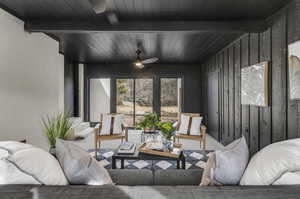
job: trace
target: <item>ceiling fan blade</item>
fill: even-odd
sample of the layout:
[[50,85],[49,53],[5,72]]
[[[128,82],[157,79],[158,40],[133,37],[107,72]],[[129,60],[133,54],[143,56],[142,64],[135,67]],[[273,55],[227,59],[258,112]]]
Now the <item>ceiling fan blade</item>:
[[146,59],[142,61],[140,61],[144,64],[149,64],[157,62],[159,59],[157,57],[153,57],[153,58]]
[[92,5],[93,9],[94,10],[96,14],[98,14],[102,13],[106,11],[106,0],[89,0],[90,4]]

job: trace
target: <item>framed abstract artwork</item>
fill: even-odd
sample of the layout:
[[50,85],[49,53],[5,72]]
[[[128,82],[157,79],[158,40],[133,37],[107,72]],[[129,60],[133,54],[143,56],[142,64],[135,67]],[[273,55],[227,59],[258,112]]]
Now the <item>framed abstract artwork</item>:
[[293,43],[288,46],[288,64],[289,82],[289,93],[290,99],[300,99],[300,41],[296,41],[298,42]]
[[250,66],[241,69],[241,103],[244,105],[266,106],[268,106],[268,62],[263,62]]

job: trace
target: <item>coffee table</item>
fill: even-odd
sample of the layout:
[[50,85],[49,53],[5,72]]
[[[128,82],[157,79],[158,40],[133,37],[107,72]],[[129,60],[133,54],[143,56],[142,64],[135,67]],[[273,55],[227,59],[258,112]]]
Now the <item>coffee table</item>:
[[178,158],[176,158],[166,157],[141,153],[136,149],[135,153],[131,155],[123,154],[118,154],[117,151],[118,151],[117,149],[112,157],[112,169],[116,169],[116,161],[119,160],[121,161],[121,169],[124,169],[124,161],[127,160],[157,160],[176,161],[177,163],[177,169],[185,169],[186,167],[186,162],[184,152],[183,154],[183,150]]

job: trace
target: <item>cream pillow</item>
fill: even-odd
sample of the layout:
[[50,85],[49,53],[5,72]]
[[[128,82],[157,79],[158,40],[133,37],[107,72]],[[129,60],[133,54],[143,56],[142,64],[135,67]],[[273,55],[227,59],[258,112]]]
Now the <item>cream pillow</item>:
[[111,115],[107,114],[103,114],[102,117],[102,124],[100,134],[103,135],[110,135],[111,125],[111,119],[112,119]]
[[207,161],[203,172],[201,181],[200,186],[203,186],[214,185],[213,180],[213,170],[216,166],[216,155],[215,153],[211,153],[208,155],[209,157]]

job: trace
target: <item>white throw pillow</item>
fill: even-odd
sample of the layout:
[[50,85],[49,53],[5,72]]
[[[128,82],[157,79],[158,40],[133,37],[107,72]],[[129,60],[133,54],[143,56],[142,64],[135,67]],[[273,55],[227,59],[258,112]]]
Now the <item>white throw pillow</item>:
[[113,130],[113,134],[121,134],[123,133],[122,129],[122,125],[124,120],[124,116],[120,114],[121,115],[115,115],[114,124]]
[[197,135],[197,136],[201,135],[201,131],[200,128],[202,123],[203,117],[192,117],[192,121],[190,131],[190,135]]
[[89,153],[88,153],[78,146],[67,141],[56,139],[56,155],[64,171],[66,176],[71,184],[77,184],[96,185],[113,184],[108,172],[105,168],[98,163],[95,159],[91,157]]
[[67,185],[68,182],[62,170],[58,161],[49,153],[41,149],[37,148],[29,148],[27,149],[21,150],[6,158],[6,160],[13,164],[21,171],[31,176],[35,179],[40,183],[46,185]]
[[124,116],[120,114],[119,115],[115,115],[113,116],[109,114],[103,114],[102,123],[102,127],[100,133],[102,135],[110,135],[111,131],[111,125],[112,119],[114,116],[113,127],[112,133],[115,134],[122,134],[122,125],[124,118]]
[[239,183],[242,176],[247,166],[249,156],[249,152],[248,147],[246,141],[244,137],[241,138],[236,140],[230,144],[226,146],[227,147],[223,150],[218,150],[215,152],[216,156],[216,168],[213,169],[213,175],[212,173],[214,185],[215,184],[232,185],[235,185]]
[[[300,138],[296,139],[293,139],[280,142],[269,145],[264,148],[253,156],[241,180],[240,185],[253,185],[290,184],[295,184],[295,180],[292,178],[290,178],[292,174],[295,174],[300,171]],[[300,181],[297,182],[300,184]]]
[[189,125],[190,116],[189,116],[182,114],[181,115],[180,124],[178,132],[182,134],[187,134],[188,131]]
[[111,126],[111,122],[112,116],[108,114],[103,114],[102,117],[102,124],[100,134],[103,135],[110,135]]

